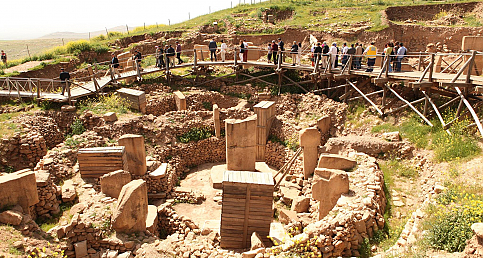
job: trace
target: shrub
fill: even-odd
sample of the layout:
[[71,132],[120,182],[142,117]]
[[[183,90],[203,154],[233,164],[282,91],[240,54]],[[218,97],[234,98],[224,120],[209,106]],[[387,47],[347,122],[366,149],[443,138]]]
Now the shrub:
[[177,137],[178,141],[182,142],[183,143],[187,143],[193,141],[197,141],[202,140],[208,138],[212,136],[212,133],[210,129],[206,127],[201,127],[203,128],[192,128],[187,132]]
[[86,130],[81,120],[80,119],[76,119],[71,125],[70,127],[73,135],[78,135],[84,133]]
[[471,229],[471,224],[479,222],[483,222],[483,196],[472,194],[458,187],[450,187],[436,199],[436,205],[431,206],[428,212],[431,216],[425,223],[429,226],[428,233],[426,237],[431,246],[434,248],[451,252],[459,252],[463,251],[466,245],[466,241],[472,237],[473,233]]
[[103,114],[107,112],[115,112],[120,114],[124,114],[128,112],[131,103],[127,100],[122,98],[115,94],[111,94],[107,95],[99,96],[98,100],[94,99],[90,99],[84,100],[79,102],[79,110],[82,112],[86,110],[89,110],[96,114]]
[[211,103],[209,102],[203,102],[202,104],[205,109],[211,111],[212,109],[213,108]]

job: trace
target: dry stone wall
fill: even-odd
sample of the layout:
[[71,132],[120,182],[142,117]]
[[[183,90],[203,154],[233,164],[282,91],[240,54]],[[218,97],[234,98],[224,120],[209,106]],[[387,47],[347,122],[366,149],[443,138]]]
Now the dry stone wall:
[[59,198],[61,191],[60,187],[55,185],[50,174],[46,171],[37,171],[36,173],[37,187],[39,199],[38,203],[31,207],[31,214],[34,218],[38,217],[45,218],[49,218],[59,213],[61,208],[59,206],[61,202]]
[[47,147],[45,139],[43,136],[35,131],[31,131],[27,133],[16,132],[12,137],[2,139],[0,146],[0,165],[2,165],[0,169],[6,170],[7,168],[15,170],[18,170],[26,168],[33,168],[38,161],[47,153]]

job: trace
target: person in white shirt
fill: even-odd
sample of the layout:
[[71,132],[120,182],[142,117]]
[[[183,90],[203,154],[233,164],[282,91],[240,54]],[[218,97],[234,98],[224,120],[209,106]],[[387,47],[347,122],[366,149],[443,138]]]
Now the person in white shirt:
[[397,57],[396,55],[397,60],[395,70],[397,72],[401,72],[401,64],[403,59],[407,52],[407,49],[404,47],[402,42],[401,41],[399,49],[397,51]]
[[341,62],[343,66],[347,63],[348,59],[348,57],[347,52],[349,48],[348,49],[347,43],[344,43],[342,49],[342,57]]
[[225,62],[225,57],[227,49],[228,48],[226,42],[225,44],[224,40],[221,40],[221,48],[220,55],[221,53],[222,62]]
[[329,50],[329,53],[330,55],[332,68],[335,68],[335,63],[338,50],[336,44],[337,43],[332,43],[332,45]]

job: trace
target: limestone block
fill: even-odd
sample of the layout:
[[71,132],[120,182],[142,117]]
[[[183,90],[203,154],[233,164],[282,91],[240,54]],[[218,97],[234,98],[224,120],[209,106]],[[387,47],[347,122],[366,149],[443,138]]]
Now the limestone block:
[[147,185],[143,180],[139,179],[124,185],[119,196],[118,202],[114,210],[112,217],[112,228],[119,232],[129,233],[138,232],[142,232],[146,230],[146,221],[148,210]]
[[266,247],[261,237],[257,232],[253,232],[251,236],[251,250],[254,250],[260,248],[264,248]]
[[209,49],[207,45],[203,45],[195,44],[194,47],[195,50],[197,55],[197,59],[200,61],[204,61],[203,60],[210,57],[210,54]]
[[85,239],[84,241],[75,243],[74,245],[75,251],[75,257],[78,258],[83,258],[88,257],[87,246],[87,242]]
[[0,176],[0,209],[6,206],[14,205],[18,204],[22,207],[25,212],[29,212],[29,207],[39,202],[35,173],[29,169],[25,169],[12,173]]
[[186,99],[182,92],[178,91],[175,91],[174,94],[176,105],[178,111],[185,110],[187,109],[186,100]]
[[319,158],[318,164],[317,168],[323,168],[334,169],[347,170],[351,169],[357,165],[357,162],[354,160],[340,155],[332,154],[321,154]]
[[23,217],[21,213],[17,211],[9,210],[8,210],[1,213],[0,214],[0,223],[12,225],[16,226],[20,224],[22,221]]
[[311,128],[306,128],[301,131],[299,136],[299,140],[300,144],[303,148],[303,164],[304,178],[307,179],[314,171],[317,165],[317,161],[318,151],[317,149],[320,143],[321,136],[319,131],[314,127],[309,127]]
[[131,182],[131,175],[129,172],[122,170],[116,170],[118,171],[111,172],[100,177],[100,179],[101,191],[106,195],[111,197],[118,198],[123,186]]
[[49,182],[50,173],[46,170],[37,170],[39,171],[35,171],[36,183],[38,187],[40,187],[47,186],[47,185]]
[[117,116],[115,112],[108,112],[103,115],[103,119],[107,122],[114,122],[118,120]]
[[319,220],[325,217],[332,209],[336,204],[341,195],[348,193],[349,189],[349,179],[347,173],[343,171],[339,170],[330,170],[330,176],[326,179],[327,170],[320,174],[317,168],[316,170],[316,175],[324,174],[324,177],[320,176],[314,177],[314,183],[312,187],[312,197],[316,200],[320,200],[319,209]]
[[64,105],[61,107],[61,111],[64,112],[74,112],[76,111],[76,107],[74,106],[67,105]]
[[399,131],[394,131],[396,132],[391,132],[383,133],[382,136],[383,139],[391,142],[398,141],[400,141],[401,138],[400,137]]
[[62,201],[65,202],[72,202],[77,197],[77,193],[75,188],[74,183],[72,180],[66,180],[62,186]]
[[229,119],[225,120],[226,140],[226,154],[227,170],[240,171],[255,171],[256,155],[256,130],[257,116],[255,115],[242,120]]
[[294,211],[298,213],[307,212],[310,206],[310,198],[303,196],[298,196],[292,201],[291,210]]
[[146,229],[150,232],[154,234],[156,233],[158,220],[158,214],[157,207],[154,205],[148,205],[148,212],[146,220]]
[[149,176],[153,179],[160,179],[165,177],[166,176],[167,168],[168,163],[162,163],[157,169],[149,174]]
[[256,249],[248,251],[242,253],[242,258],[251,258],[260,257],[259,255],[263,255],[261,257],[263,257],[264,252],[265,254],[265,248],[260,248]]
[[326,150],[326,152],[336,154],[344,151],[350,149],[360,152],[365,153],[369,155],[376,156],[380,155],[381,153],[385,153],[400,149],[405,146],[403,142],[389,142],[382,139],[378,137],[360,136],[343,136],[339,137],[329,138],[327,142],[324,146]]
[[475,223],[473,224],[472,224],[471,228],[472,230],[479,239],[483,239],[483,223]]
[[322,135],[329,133],[330,128],[330,124],[331,120],[330,121],[330,116],[325,116],[317,120],[317,127],[321,134],[324,134]]
[[283,209],[281,209],[279,215],[279,221],[284,224],[288,224],[293,222],[297,222],[298,220],[297,213],[294,211]]
[[462,50],[464,51],[475,50],[479,51],[483,51],[483,36],[464,36],[462,40]]
[[297,189],[293,187],[280,186],[280,191],[283,197],[283,202],[287,205],[291,205],[294,199],[295,199],[299,196],[301,192]]
[[141,176],[145,174],[147,170],[146,161],[146,153],[144,141],[144,137],[141,135],[129,134],[125,134],[119,138],[118,142],[120,146],[125,146],[126,156],[127,158],[128,170],[131,174]]
[[219,115],[219,108],[217,104],[214,104],[213,107],[213,116],[215,131],[215,136],[218,138],[220,138],[221,134],[220,118]]

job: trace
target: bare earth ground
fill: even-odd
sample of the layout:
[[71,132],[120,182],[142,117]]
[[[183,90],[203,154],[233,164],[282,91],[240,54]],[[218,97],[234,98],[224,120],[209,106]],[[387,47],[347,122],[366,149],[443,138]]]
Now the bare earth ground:
[[213,199],[218,191],[221,193],[221,190],[214,189],[210,181],[211,168],[216,165],[221,165],[224,163],[207,163],[199,166],[193,169],[187,177],[181,181],[180,187],[186,188],[198,191],[202,193],[207,199],[201,204],[192,204],[184,203],[176,204],[174,208],[178,214],[191,218],[194,222],[202,227],[204,227],[206,221],[214,220],[218,221],[218,226],[221,218],[221,205],[217,204]]
[[31,61],[9,68],[4,70],[5,73],[11,73],[16,71],[20,72],[27,71],[32,68],[36,66],[40,65],[40,63],[45,62],[45,63],[51,61],[49,60],[45,60],[43,61]]

